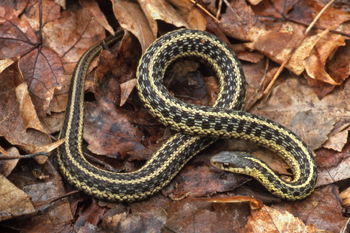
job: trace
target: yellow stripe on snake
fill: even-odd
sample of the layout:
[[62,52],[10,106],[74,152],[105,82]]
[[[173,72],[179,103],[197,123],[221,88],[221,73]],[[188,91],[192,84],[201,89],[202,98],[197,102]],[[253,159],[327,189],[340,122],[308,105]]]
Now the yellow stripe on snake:
[[[66,112],[64,124],[60,134],[60,138],[66,138],[65,143],[58,148],[58,157],[59,167],[64,177],[78,189],[92,196],[110,201],[132,202],[145,199],[164,188],[191,158],[212,143],[219,137],[243,139],[254,142],[275,152],[285,160],[292,170],[294,178],[290,183],[279,178],[266,164],[252,156],[237,157],[234,161],[236,168],[229,167],[231,171],[252,176],[264,185],[270,192],[279,197],[291,200],[301,199],[309,195],[314,189],[317,178],[317,168],[311,151],[301,139],[289,130],[270,120],[241,111],[245,97],[245,80],[241,65],[230,47],[218,38],[206,32],[194,30],[178,30],[160,37],[148,48],[141,58],[137,72],[137,87],[140,98],[151,114],[165,125],[179,132],[173,136],[157,150],[141,169],[130,173],[116,173],[100,169],[93,165],[85,159],[82,152],[84,83],[88,67],[92,60],[102,49],[103,43],[99,43],[87,50],[78,62],[72,77],[69,100]],[[212,107],[191,105],[174,98],[163,85],[162,80],[166,69],[174,60],[188,56],[199,57],[207,62],[215,72],[220,84],[220,89],[217,100]],[[122,38],[124,32],[118,32],[115,37],[108,37],[105,42],[108,46]],[[226,163],[217,166],[227,169]],[[213,164],[219,161],[212,159]]]

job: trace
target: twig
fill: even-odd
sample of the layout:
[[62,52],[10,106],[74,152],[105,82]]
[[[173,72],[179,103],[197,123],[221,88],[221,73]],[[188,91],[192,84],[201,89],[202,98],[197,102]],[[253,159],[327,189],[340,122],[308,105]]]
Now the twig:
[[218,6],[218,10],[216,16],[216,17],[218,20],[221,12],[222,4],[222,0],[220,0]]
[[302,42],[306,36],[320,17],[324,12],[335,0],[331,0],[318,14],[313,21],[309,26],[304,33],[304,34],[299,40],[294,48],[292,49],[287,57],[278,70],[275,75],[266,89],[263,94],[265,95],[270,92],[270,91],[272,87],[279,75],[283,70],[286,64],[288,63],[294,52],[299,46]]
[[209,16],[214,19],[217,23],[220,23],[220,21],[210,14],[204,7],[199,4],[197,4],[197,2],[193,0],[191,0],[192,3],[196,5],[202,10]]
[[264,83],[268,73],[269,63],[270,59],[267,58],[265,67],[265,71],[264,75],[255,91],[248,101],[247,102],[244,107],[243,111],[247,112],[256,102],[259,99],[263,96]]
[[248,24],[246,22],[242,20],[243,19],[239,17],[235,12],[227,0],[224,0],[225,4],[226,2],[227,7],[229,7],[229,8],[233,13],[236,19],[240,22],[245,25]]
[[[288,17],[284,19],[298,24],[299,24],[307,26],[308,24],[302,21],[300,21],[295,19],[289,18]],[[335,30],[329,30],[330,32],[345,36],[350,37],[350,34],[349,33]],[[314,28],[324,30],[326,30],[326,28],[319,26],[314,26]]]
[[48,153],[50,152],[36,152],[38,153],[24,155],[14,156],[6,156],[2,154],[0,154],[0,159],[3,160],[19,159],[23,159],[24,157],[24,159],[31,158],[42,155],[47,156],[51,155]]

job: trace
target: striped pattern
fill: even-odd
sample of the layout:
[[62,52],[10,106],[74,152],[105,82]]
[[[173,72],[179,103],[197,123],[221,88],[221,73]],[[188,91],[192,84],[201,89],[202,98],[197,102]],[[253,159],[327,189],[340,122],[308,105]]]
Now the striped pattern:
[[[317,170],[312,154],[305,144],[295,134],[274,122],[251,114],[239,111],[243,105],[245,97],[245,84],[244,75],[240,64],[230,47],[216,37],[208,33],[194,30],[178,30],[161,37],[150,46],[142,57],[137,72],[137,87],[140,98],[153,116],[165,125],[180,132],[169,139],[151,158],[140,170],[130,173],[115,173],[99,169],[88,162],[84,157],[81,149],[83,128],[83,101],[85,76],[90,62],[102,48],[102,43],[97,44],[88,50],[79,61],[73,74],[69,100],[63,127],[60,134],[60,138],[66,138],[65,143],[58,148],[58,159],[60,170],[64,176],[72,185],[90,195],[110,201],[132,202],[144,199],[159,191],[170,182],[188,161],[195,155],[215,141],[217,137],[236,138],[253,141],[274,151],[284,159],[290,166],[294,174],[294,180],[289,183],[283,181],[262,162],[253,158],[242,158],[241,162],[250,160],[249,166],[237,169],[235,172],[251,175],[257,179],[274,194],[282,198],[293,200],[303,198],[311,193],[314,188],[317,177]],[[193,56],[201,58],[211,65],[219,80],[220,86],[218,97],[213,107],[199,106],[184,103],[174,98],[163,85],[162,81],[166,68],[175,60],[187,56]],[[123,38],[123,33],[119,32],[116,36],[106,39],[107,46]]]

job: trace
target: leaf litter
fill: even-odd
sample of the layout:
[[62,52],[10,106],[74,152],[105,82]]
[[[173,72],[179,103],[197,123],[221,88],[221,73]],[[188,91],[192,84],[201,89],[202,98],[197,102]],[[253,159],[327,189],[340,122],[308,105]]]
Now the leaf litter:
[[[219,16],[217,24],[189,0],[171,1],[124,1],[114,0],[109,3],[82,0],[64,7],[50,1],[43,0],[26,6],[8,1],[7,5],[0,4],[0,48],[1,64],[5,64],[0,73],[1,91],[0,104],[2,119],[0,145],[3,154],[15,155],[35,153],[41,150],[52,151],[51,138],[57,136],[63,122],[72,72],[78,60],[86,50],[106,36],[105,30],[111,33],[119,26],[128,32],[120,43],[111,48],[111,52],[103,51],[90,66],[86,84],[84,139],[84,152],[97,156],[101,162],[93,162],[101,167],[111,166],[119,170],[133,171],[141,167],[150,156],[172,133],[152,118],[143,107],[138,98],[134,86],[136,69],[142,53],[158,36],[179,27],[210,29],[230,44],[241,60],[248,84],[247,97],[250,112],[272,119],[296,132],[315,152],[319,171],[318,187],[310,197],[300,202],[285,202],[275,198],[249,177],[218,171],[210,166],[210,157],[222,150],[244,150],[263,158],[281,175],[290,176],[288,169],[279,159],[271,159],[269,152],[254,145],[234,140],[221,140],[195,157],[163,191],[145,201],[128,205],[94,200],[78,193],[68,198],[63,195],[75,189],[63,182],[51,159],[42,156],[35,163],[30,159],[2,160],[2,183],[0,229],[34,232],[43,231],[74,231],[171,232],[262,232],[266,231],[313,232],[319,229],[337,233],[345,222],[338,190],[348,188],[349,170],[348,132],[349,128],[349,53],[348,38],[349,4],[339,1],[326,10],[300,45],[296,48],[297,41],[324,6],[322,2],[309,0],[299,1],[261,1],[248,3],[242,0],[231,1],[229,9],[223,2],[220,12],[212,1],[206,1],[210,14]],[[170,91],[178,98],[191,103],[209,105],[216,99],[218,85],[211,73],[200,61],[184,60],[174,64],[164,77]],[[259,210],[250,210],[248,204],[208,203],[196,200],[211,198],[230,198],[238,195],[256,197],[268,205]],[[294,48],[293,54],[267,96],[266,89],[280,65]],[[345,191],[342,196],[345,200],[348,195]]]

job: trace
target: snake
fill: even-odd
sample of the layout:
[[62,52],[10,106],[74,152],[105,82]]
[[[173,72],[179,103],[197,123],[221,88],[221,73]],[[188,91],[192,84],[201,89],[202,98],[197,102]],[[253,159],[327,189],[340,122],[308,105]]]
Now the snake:
[[[270,192],[280,198],[291,200],[297,200],[307,197],[314,190],[317,178],[317,167],[311,150],[295,133],[273,121],[247,112],[242,111],[245,99],[246,85],[244,74],[241,64],[230,46],[214,35],[205,31],[190,29],[179,29],[163,35],[156,40],[149,46],[140,59],[136,72],[137,79],[136,86],[139,97],[152,116],[166,126],[177,132],[164,143],[138,171],[121,173],[103,170],[90,163],[84,156],[82,150],[84,115],[84,84],[89,65],[93,59],[103,48],[104,44],[108,46],[121,40],[124,35],[123,31],[116,32],[115,36],[108,37],[87,50],[78,61],[72,76],[68,103],[62,128],[58,138],[65,138],[65,142],[58,147],[57,156],[59,169],[66,180],[73,186],[87,194],[97,198],[113,202],[133,202],[143,200],[162,190],[178,173],[191,158],[220,138],[233,138],[250,141],[267,148],[281,157],[289,166],[293,174],[293,180],[287,181],[282,179],[263,162],[252,156],[239,156],[233,164],[227,165],[227,161],[222,162],[218,159],[213,159],[212,163],[218,167],[254,177]],[[184,57],[195,57],[212,68],[216,75],[220,86],[216,100],[212,106],[199,106],[176,99],[166,88],[163,83],[163,78],[167,69],[174,61]]]

